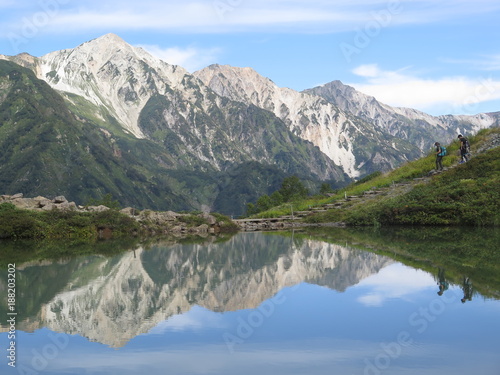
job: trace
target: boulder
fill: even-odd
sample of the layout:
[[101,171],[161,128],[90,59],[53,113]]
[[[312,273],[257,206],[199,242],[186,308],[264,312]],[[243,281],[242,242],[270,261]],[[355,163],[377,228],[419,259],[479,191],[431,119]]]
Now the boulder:
[[54,198],[53,203],[54,203],[58,204],[67,202],[67,199],[63,196],[58,196]]
[[57,209],[57,205],[51,202],[49,203],[48,203],[42,207],[40,208],[44,211],[49,211],[53,209]]
[[181,216],[181,214],[171,211],[166,211],[165,213],[164,211],[165,217],[168,217],[170,221],[178,220],[176,219]]
[[201,214],[198,216],[204,219],[205,220],[206,220],[209,225],[215,225],[217,223],[217,219],[213,216],[209,214],[205,213]]
[[102,205],[98,205],[100,206],[89,206],[87,207],[87,211],[96,212],[101,212],[105,211],[110,210],[110,208],[106,206]]
[[13,195],[9,198],[12,199],[18,199],[23,198],[23,194],[22,193],[18,193],[18,194]]
[[77,208],[76,204],[73,202],[67,202],[67,201],[60,204],[57,204],[56,207],[61,210],[66,211],[76,210]]
[[38,208],[42,208],[49,204],[53,203],[52,202],[50,199],[40,196],[39,196],[35,198],[32,198],[37,202]]
[[157,225],[164,225],[168,223],[171,223],[177,220],[177,218],[181,215],[171,211],[163,212],[159,212],[148,210],[140,211],[139,218],[140,221],[148,221]]
[[171,228],[171,232],[175,234],[179,234],[184,232],[186,231],[186,227],[179,225],[178,225]]
[[33,209],[38,207],[38,203],[33,199],[29,198],[15,198],[10,201],[10,203],[14,204],[17,208],[24,209]]
[[120,209],[120,213],[122,213],[130,216],[134,216],[138,215],[138,211],[134,208],[130,207],[128,207],[121,210]]

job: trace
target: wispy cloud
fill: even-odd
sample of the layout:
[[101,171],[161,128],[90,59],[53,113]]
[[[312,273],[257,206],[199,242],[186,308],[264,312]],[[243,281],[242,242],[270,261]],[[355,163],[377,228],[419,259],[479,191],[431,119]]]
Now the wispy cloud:
[[[459,1],[402,0],[394,2],[383,0],[368,1],[364,0],[352,1],[341,0],[336,2],[321,0],[287,0],[221,1],[197,1],[179,2],[171,0],[163,1],[146,0],[139,2],[128,0],[111,0],[106,2],[89,0],[72,7],[66,5],[66,1],[62,2],[57,17],[52,18],[50,27],[54,31],[59,31],[63,28],[68,31],[95,30],[145,30],[197,32],[224,32],[247,31],[265,28],[277,28],[281,31],[325,31],[330,32],[352,30],[365,23],[373,20],[374,13],[386,10],[394,3],[401,7],[401,12],[392,20],[391,25],[435,22],[477,13],[484,13],[500,9],[500,3],[491,0]],[[20,23],[18,18],[2,21],[3,28],[12,28]],[[6,7],[13,3],[9,0],[0,0],[0,7]],[[35,10],[33,4],[27,11],[43,11],[42,6]]]
[[486,71],[500,71],[500,53],[495,55],[482,56],[474,59],[442,59],[442,61],[446,63],[455,64],[466,65],[475,69]]
[[218,48],[211,48],[209,49],[193,47],[174,47],[164,48],[157,45],[138,45],[155,56],[170,64],[179,65],[191,72],[195,71],[217,62],[218,57],[222,50]]
[[378,100],[392,106],[417,108],[423,111],[431,112],[437,108],[446,108],[449,113],[461,114],[474,113],[477,105],[483,102],[500,99],[500,80],[496,80],[488,76],[473,78],[459,76],[445,77],[437,79],[427,79],[421,78],[409,72],[409,67],[395,71],[384,71],[374,64],[359,66],[352,71],[363,80],[349,84],[364,93],[373,96]]

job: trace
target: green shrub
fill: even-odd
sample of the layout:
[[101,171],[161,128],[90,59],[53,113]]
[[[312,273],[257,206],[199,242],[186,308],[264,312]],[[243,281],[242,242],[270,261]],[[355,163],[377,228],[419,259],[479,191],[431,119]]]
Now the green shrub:
[[6,209],[4,208],[0,213],[0,238],[39,238],[43,237],[42,226],[37,220],[35,215],[28,211],[10,208]]
[[0,204],[0,213],[3,212],[12,211],[17,209],[15,205],[11,203],[5,202],[7,203],[4,203]]
[[188,226],[193,227],[197,227],[204,224],[208,224],[207,220],[202,217],[198,215],[192,214],[188,214],[183,216],[179,217],[179,221],[186,223]]

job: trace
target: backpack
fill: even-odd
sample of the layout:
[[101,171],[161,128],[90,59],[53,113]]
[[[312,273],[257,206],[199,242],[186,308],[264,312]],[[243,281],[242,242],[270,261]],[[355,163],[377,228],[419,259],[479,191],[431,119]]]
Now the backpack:
[[470,144],[467,138],[463,137],[461,139],[461,144],[460,148],[463,149],[468,152],[470,151]]
[[447,155],[447,151],[446,147],[442,146],[440,146],[441,150],[441,152],[437,155],[440,156],[445,156]]

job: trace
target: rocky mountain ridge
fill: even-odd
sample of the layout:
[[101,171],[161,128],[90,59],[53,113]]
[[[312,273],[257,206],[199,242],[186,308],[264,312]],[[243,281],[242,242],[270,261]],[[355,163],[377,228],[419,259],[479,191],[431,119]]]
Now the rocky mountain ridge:
[[[391,169],[402,161],[416,157],[419,151],[410,144],[385,133],[373,127],[369,121],[362,120],[341,109],[337,106],[328,102],[323,97],[298,92],[288,88],[280,88],[269,79],[261,76],[251,68],[240,68],[218,65],[212,65],[193,74],[202,81],[215,92],[232,100],[254,105],[269,111],[285,122],[293,133],[317,146],[324,153],[337,165],[341,166],[346,174],[352,177],[357,177],[361,174],[371,170],[374,165],[382,169]],[[377,145],[377,150],[373,150],[373,145]]]
[[500,125],[500,112],[494,113],[483,113],[475,115],[449,115],[433,116],[411,108],[393,107],[378,101],[374,97],[364,94],[337,80],[302,92],[322,97],[329,102],[337,106],[343,110],[371,122],[378,128],[388,131],[391,135],[415,141],[422,150],[426,150],[437,140],[444,144],[449,143],[459,134],[473,134],[481,129]]
[[[138,138],[112,115],[112,111],[75,94],[54,90],[44,81],[37,79],[32,72],[12,62],[0,60],[0,190],[7,194],[23,193],[27,196],[47,196],[64,195],[71,200],[82,202],[111,193],[122,205],[159,210],[189,210],[216,211],[234,215],[242,214],[246,203],[278,189],[284,177],[293,173],[312,180],[329,179],[338,183],[346,180],[346,176],[317,148],[288,131],[285,124],[266,111],[219,97],[208,89],[204,97],[193,103],[181,99],[190,92],[168,88],[162,95],[154,90],[139,117],[140,129],[147,138]],[[206,112],[203,108],[203,102],[211,107]],[[90,90],[93,86],[87,82],[85,88]]]
[[[276,190],[276,181],[271,182],[272,169],[284,175],[295,174],[309,180],[330,182],[335,188],[344,185],[352,179],[380,170],[384,171],[425,154],[435,139],[451,139],[458,130],[466,134],[498,123],[500,115],[454,116],[433,117],[411,109],[392,108],[337,82],[300,93],[290,89],[279,87],[250,68],[213,65],[192,74],[181,67],[169,64],[153,56],[144,50],[130,45],[114,34],[108,34],[71,49],[53,52],[38,58],[25,54],[11,57],[0,55],[0,60],[9,60],[30,69],[62,97],[72,122],[84,132],[89,128],[102,146],[99,151],[93,153],[87,141],[82,142],[80,155],[90,149],[92,163],[108,163],[107,174],[120,174],[119,181],[102,181],[108,179],[103,170],[88,192],[93,196],[104,190],[118,196],[128,196],[123,205],[145,206],[146,201],[155,209],[167,209],[163,192],[168,195],[167,200],[185,209],[218,210],[228,214],[241,213],[245,203]],[[7,76],[0,85],[0,105],[4,102],[6,123],[12,128],[19,127],[18,113],[9,112],[14,90]],[[3,192],[50,195],[50,189],[38,192],[26,191],[26,181],[17,176],[15,190],[9,178],[9,186],[0,186]],[[243,192],[240,174],[247,175],[249,167],[257,172],[251,179],[259,191]],[[64,194],[73,200],[82,200],[83,196],[74,196],[75,187]],[[68,157],[58,163],[75,170]],[[140,193],[143,197],[139,203],[132,196]],[[66,138],[60,134],[71,128],[60,128],[58,137]],[[186,185],[196,193],[190,193],[180,186]],[[226,200],[231,196],[236,209]]]
[[[82,117],[81,106],[91,106],[87,110],[102,127],[109,128],[109,116],[114,119],[118,128],[138,138],[146,138],[169,148],[175,157],[182,157],[188,165],[207,163],[217,170],[224,170],[229,163],[239,163],[250,160],[273,164],[277,164],[271,148],[275,139],[295,147],[294,143],[301,142],[299,137],[295,140],[287,139],[286,127],[275,132],[270,128],[282,125],[272,123],[277,121],[271,118],[264,119],[257,110],[228,101],[220,97],[181,67],[169,64],[153,56],[141,48],[133,47],[114,34],[107,34],[72,49],[53,52],[36,59],[25,54],[9,59],[30,68],[43,80],[64,96],[73,110]],[[308,168],[320,179],[343,179],[341,170],[310,145],[307,158],[299,163],[309,164]],[[270,139],[261,139],[262,135]]]

